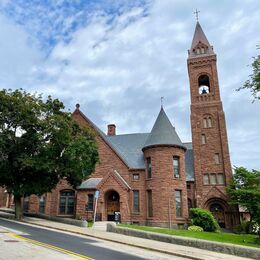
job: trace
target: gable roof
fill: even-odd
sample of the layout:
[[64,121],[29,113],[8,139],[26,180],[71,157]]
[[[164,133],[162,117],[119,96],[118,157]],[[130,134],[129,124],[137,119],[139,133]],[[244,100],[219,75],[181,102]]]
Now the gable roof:
[[108,180],[111,178],[115,180],[121,187],[123,189],[128,190],[126,191],[131,190],[131,188],[124,178],[115,170],[112,170],[108,172],[107,175],[103,178],[102,179],[97,186],[97,189],[101,189],[102,186],[106,183],[108,183]]
[[116,148],[115,147],[114,148],[112,143],[108,142],[106,134],[93,123],[89,118],[84,115],[79,108],[80,108],[80,105],[78,104],[77,103],[75,111],[71,114],[74,115],[79,115],[94,128],[101,138],[116,154],[123,162],[128,168],[129,166],[125,158],[118,153]]
[[174,128],[171,123],[163,109],[162,107],[161,109],[152,129],[152,130],[147,139],[144,145],[143,149],[156,145],[170,145],[177,146],[181,148],[186,149],[186,148],[182,143]]
[[[108,136],[102,131],[89,119],[77,108],[73,113],[78,113],[89,123],[90,123],[97,132],[101,137],[108,145],[119,157],[130,169],[145,169],[145,160],[144,155],[142,149],[146,144],[148,139],[151,135],[151,133],[139,133],[118,135],[114,135]],[[180,142],[178,145],[186,149],[185,156],[186,180],[189,181],[194,181],[194,171],[193,156],[192,143],[182,143],[179,138],[163,109],[161,110],[158,116],[158,118],[161,113],[163,118],[162,126],[168,125],[167,128],[169,127],[170,131],[174,130],[173,135],[178,138],[174,139]],[[95,187],[99,184],[101,180],[95,180],[92,177],[89,182],[83,182],[79,187],[83,189],[87,186]],[[100,178],[95,178],[96,179]]]

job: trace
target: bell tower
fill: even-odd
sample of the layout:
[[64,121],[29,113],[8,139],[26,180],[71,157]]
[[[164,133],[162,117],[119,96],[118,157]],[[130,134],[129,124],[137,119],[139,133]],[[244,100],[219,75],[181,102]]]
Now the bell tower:
[[232,170],[230,161],[226,128],[225,117],[221,101],[216,63],[217,59],[213,49],[203,31],[199,22],[197,22],[190,50],[188,52],[188,57],[187,62],[190,85],[191,109],[191,122],[192,138],[194,159],[195,181],[196,190],[195,199],[196,206],[210,209],[212,203],[218,203],[228,211],[226,188],[232,177]]

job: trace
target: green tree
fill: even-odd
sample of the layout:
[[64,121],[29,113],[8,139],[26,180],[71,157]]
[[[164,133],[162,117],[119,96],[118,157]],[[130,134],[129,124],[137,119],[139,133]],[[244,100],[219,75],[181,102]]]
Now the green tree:
[[229,186],[228,185],[227,191],[231,199],[231,203],[236,205],[245,207],[249,212],[251,217],[251,221],[255,221],[260,226],[260,172],[255,170],[249,171],[243,167],[236,167],[234,177],[233,175],[233,180]]
[[94,135],[91,131],[80,127],[72,118],[70,113],[64,112],[64,104],[57,99],[53,99],[49,96],[45,101],[41,95],[32,95],[21,89],[22,90],[4,90],[0,91],[0,186],[4,186],[8,191],[14,194],[15,208],[15,214],[17,219],[23,218],[22,209],[22,198],[33,194],[40,195],[53,189],[61,179],[66,179],[74,188],[94,170],[95,165],[98,160],[98,153]]
[[[255,56],[257,57],[253,57],[253,61],[251,65],[252,67],[252,74],[249,75],[249,79],[244,83],[244,86],[237,89],[238,91],[242,89],[249,89],[253,96],[254,100],[260,99],[259,93],[260,91],[260,55]],[[256,49],[260,49],[259,45]]]

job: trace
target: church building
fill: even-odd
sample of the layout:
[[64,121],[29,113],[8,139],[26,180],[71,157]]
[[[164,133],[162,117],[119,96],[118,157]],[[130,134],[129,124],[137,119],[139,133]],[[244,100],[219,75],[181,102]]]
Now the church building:
[[[100,130],[87,116],[83,114],[78,104],[72,116],[80,125],[91,128],[96,134],[100,160],[91,176],[86,180],[74,191],[63,179],[52,192],[44,194],[40,197],[33,195],[24,199],[24,210],[36,214],[41,213],[53,216],[93,219],[95,204],[95,194],[98,190],[97,210],[96,220],[113,221],[116,213],[120,213],[121,222],[146,225],[172,227],[181,226],[187,224],[189,220],[189,208],[198,207],[210,210],[214,215],[221,227],[231,228],[238,224],[239,219],[237,209],[229,205],[226,189],[232,178],[232,170],[230,160],[225,118],[220,95],[217,70],[216,55],[198,21],[197,23],[187,61],[190,88],[191,106],[190,104],[191,120],[192,142],[183,142],[179,137],[175,128],[162,107],[150,132],[146,133],[122,134],[116,135],[116,126],[112,124],[108,125],[107,134]],[[10,200],[2,187],[0,191],[0,206],[10,206]]]

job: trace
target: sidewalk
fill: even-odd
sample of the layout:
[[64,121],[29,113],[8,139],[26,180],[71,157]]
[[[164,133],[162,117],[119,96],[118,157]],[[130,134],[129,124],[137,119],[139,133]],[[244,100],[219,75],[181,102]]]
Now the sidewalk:
[[[24,222],[34,225],[56,229],[58,230],[87,236],[100,239],[114,242],[136,247],[177,256],[184,257],[191,259],[199,260],[203,259],[208,260],[217,260],[215,259],[223,260],[227,260],[231,259],[238,260],[244,260],[248,258],[237,257],[230,255],[218,253],[200,249],[178,245],[171,244],[152,240],[122,235],[117,234],[98,230],[94,230],[91,228],[84,228],[52,221],[38,218],[29,217],[25,217]],[[11,217],[11,214],[2,212],[0,212],[0,217]]]

